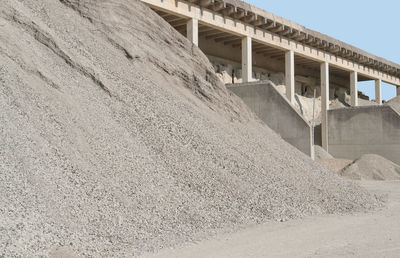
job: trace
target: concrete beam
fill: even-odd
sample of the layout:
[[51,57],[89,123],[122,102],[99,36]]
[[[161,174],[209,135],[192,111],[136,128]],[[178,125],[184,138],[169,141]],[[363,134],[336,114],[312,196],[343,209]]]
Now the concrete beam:
[[211,9],[216,12],[222,11],[222,10],[226,9],[227,6],[225,2],[214,2],[214,4]]
[[276,24],[276,27],[272,28],[271,31],[271,32],[276,33],[277,33],[281,32],[285,30],[285,26],[281,24]]
[[382,80],[378,79],[379,80],[375,80],[375,98],[376,102],[380,105],[382,105]]
[[351,102],[351,106],[355,106],[354,107],[358,106],[358,89],[357,85],[358,81],[358,73],[354,71],[353,71],[351,72],[350,73],[350,86]]
[[286,95],[288,99],[291,104],[294,104],[295,84],[295,72],[294,55],[294,51],[290,50],[285,53],[285,77],[286,91]]
[[233,14],[233,18],[234,18],[238,20],[239,20],[243,18],[247,15],[247,11],[246,13],[245,10],[238,8],[237,7],[237,11],[234,13]]
[[257,18],[252,24],[252,25],[256,26],[260,26],[265,24],[267,23],[267,19],[266,18],[258,17]]
[[[213,4],[214,4],[215,1],[213,0],[199,0],[201,1],[197,1],[199,5],[203,7],[207,7]],[[188,1],[191,2],[193,1]]]
[[219,37],[219,36],[224,35],[224,36],[231,35],[225,32],[217,31],[210,31],[212,32],[200,33],[199,32],[199,36],[205,36],[207,40]]
[[238,37],[233,35],[227,36],[225,35],[224,37],[220,36],[222,37],[217,37],[213,40],[218,43],[219,42],[225,42],[235,40],[236,43],[237,38]]
[[251,23],[255,22],[258,18],[257,15],[256,15],[253,13],[248,13],[247,16],[244,17],[243,20],[245,23]]
[[242,39],[242,81],[245,82],[251,82],[252,80],[252,38],[247,36]]
[[328,122],[327,113],[329,109],[329,66],[328,62],[325,62],[320,65],[321,79],[321,123],[322,121],[321,128],[322,146],[327,152],[328,150]]
[[235,11],[235,8],[232,6],[227,6],[226,8],[222,10],[222,14],[228,16],[232,15]]
[[198,19],[192,18],[187,23],[187,37],[194,45],[198,46],[198,39],[199,35],[198,30]]
[[267,20],[267,23],[261,26],[260,28],[266,30],[272,29],[272,28],[276,27],[276,22],[272,20]]
[[220,32],[220,31],[212,27],[207,27],[199,25],[199,35],[202,36],[207,35],[209,31],[210,32],[216,32],[216,31]]

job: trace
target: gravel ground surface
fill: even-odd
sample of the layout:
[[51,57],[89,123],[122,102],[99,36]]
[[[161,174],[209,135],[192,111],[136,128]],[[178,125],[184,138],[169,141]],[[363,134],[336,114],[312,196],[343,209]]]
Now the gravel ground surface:
[[400,166],[385,158],[378,155],[371,154],[367,154],[362,156],[341,170],[339,174],[347,178],[357,180],[400,180]]
[[207,240],[194,243],[189,243],[176,248],[163,250],[156,254],[143,255],[143,258],[205,258],[241,258],[246,257],[303,258],[396,258],[400,257],[400,219],[400,181],[362,181],[361,184],[369,190],[377,194],[386,196],[388,206],[375,212],[340,215],[315,216],[284,222],[269,222],[251,227],[229,234],[222,234]]
[[2,0],[0,9],[0,257],[28,257],[70,252],[86,257],[132,257],[141,253],[209,237],[219,230],[230,231],[243,226],[271,220],[284,220],[305,215],[365,211],[382,205],[379,198],[351,182],[347,182],[311,160],[288,144],[253,116],[241,101],[228,91],[215,75],[212,66],[200,51],[138,0],[109,0],[103,1],[81,0]]

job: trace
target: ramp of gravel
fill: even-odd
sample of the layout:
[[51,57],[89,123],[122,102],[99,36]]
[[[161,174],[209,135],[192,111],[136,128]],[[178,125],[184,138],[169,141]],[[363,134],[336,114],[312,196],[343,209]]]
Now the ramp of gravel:
[[385,104],[388,105],[390,106],[400,114],[400,96],[398,96],[394,98],[387,103]]
[[316,160],[322,160],[333,159],[333,156],[330,154],[324,149],[320,146],[319,145],[315,145],[314,147],[315,157]]
[[347,178],[357,180],[400,180],[400,166],[378,155],[368,154],[360,157],[339,172],[339,174]]
[[324,167],[334,172],[338,172],[353,162],[352,160],[342,159],[336,159],[332,158],[334,159],[321,159],[316,161]]
[[306,215],[363,211],[380,205],[380,201],[363,189],[332,174],[286,143],[251,114],[243,103],[226,89],[214,73],[212,66],[201,52],[147,7],[137,1],[111,0],[102,1],[80,0],[43,1],[2,0],[0,8],[0,256],[45,256],[58,250],[70,250],[82,256],[128,257],[189,241],[208,237],[218,230],[234,230],[243,225],[259,223],[272,219],[287,219]]

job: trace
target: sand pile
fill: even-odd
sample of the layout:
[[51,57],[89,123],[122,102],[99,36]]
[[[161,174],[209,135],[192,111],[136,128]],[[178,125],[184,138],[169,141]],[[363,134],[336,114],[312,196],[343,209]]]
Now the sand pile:
[[347,178],[358,180],[400,180],[400,166],[378,155],[369,154],[362,156],[340,171],[339,174]]
[[130,257],[145,251],[153,250],[208,236],[218,229],[233,230],[244,224],[260,223],[269,219],[291,218],[305,215],[359,211],[379,206],[380,202],[364,190],[322,168],[284,141],[252,115],[241,101],[228,91],[214,73],[212,66],[201,52],[148,8],[136,0],[79,1],[75,0],[3,0],[0,8],[0,256],[45,256],[59,248],[73,251],[83,256]]

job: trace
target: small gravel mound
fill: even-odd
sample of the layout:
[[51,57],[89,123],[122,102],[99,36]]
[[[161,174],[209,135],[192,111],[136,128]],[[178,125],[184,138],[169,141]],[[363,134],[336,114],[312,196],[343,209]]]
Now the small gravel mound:
[[400,180],[400,167],[394,163],[378,155],[371,154],[367,154],[362,156],[340,171],[339,174],[347,178],[357,180]]
[[335,158],[324,149],[320,146],[319,145],[315,145],[314,147],[315,155],[315,159],[318,160],[323,160],[332,159]]

